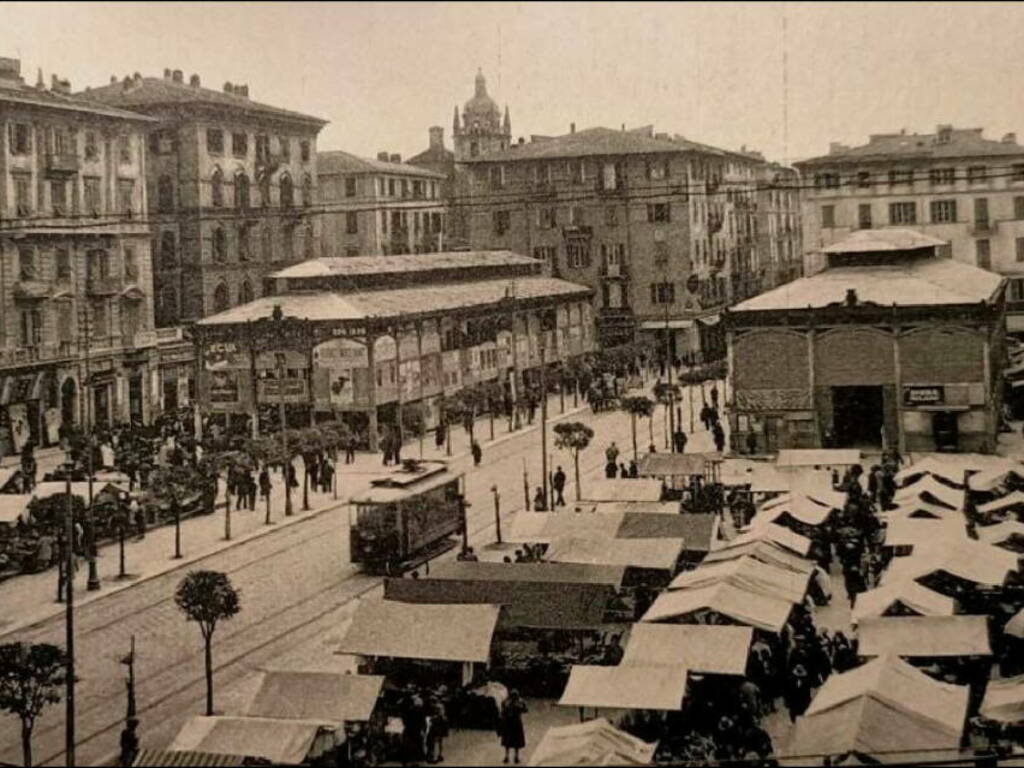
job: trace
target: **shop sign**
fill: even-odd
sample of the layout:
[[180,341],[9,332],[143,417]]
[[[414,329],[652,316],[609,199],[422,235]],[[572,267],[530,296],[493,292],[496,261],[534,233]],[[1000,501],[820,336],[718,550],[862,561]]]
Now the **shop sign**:
[[239,388],[236,371],[223,369],[210,372],[209,398],[210,404],[233,404],[239,401]]
[[285,379],[281,380],[267,379],[260,382],[260,397],[263,402],[269,401],[291,403],[297,403],[304,402],[307,398],[306,380],[302,379]]
[[906,405],[911,406],[930,405],[944,402],[944,387],[940,385],[934,386],[909,386],[904,388],[904,401]]
[[208,344],[204,350],[204,359],[207,370],[230,369],[249,369],[249,357],[247,351],[235,342],[218,342]]

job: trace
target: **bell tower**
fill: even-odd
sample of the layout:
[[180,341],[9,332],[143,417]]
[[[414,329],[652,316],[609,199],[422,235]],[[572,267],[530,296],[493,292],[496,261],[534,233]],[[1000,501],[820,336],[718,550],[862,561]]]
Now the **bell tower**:
[[509,148],[511,140],[511,121],[507,105],[503,117],[496,102],[487,94],[486,79],[479,69],[475,79],[474,95],[463,107],[461,118],[456,105],[453,124],[453,137],[456,162],[484,156]]

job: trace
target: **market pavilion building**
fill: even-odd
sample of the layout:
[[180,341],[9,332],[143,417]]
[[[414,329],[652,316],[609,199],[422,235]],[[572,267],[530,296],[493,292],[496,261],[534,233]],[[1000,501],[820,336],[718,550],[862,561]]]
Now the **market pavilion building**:
[[793,448],[858,447],[869,451],[898,446],[901,452],[947,450],[990,452],[995,448],[1001,399],[1000,383],[1004,357],[1004,277],[936,254],[943,241],[905,229],[861,230],[822,250],[822,271],[744,301],[725,313],[733,451],[748,451],[751,433],[758,453]]
[[438,424],[438,398],[484,382],[500,382],[512,401],[538,369],[594,350],[591,288],[548,276],[542,261],[507,251],[485,251],[311,259],[270,275],[263,297],[198,321],[193,328],[199,367],[199,394],[203,413],[228,422],[248,421],[257,432],[261,423],[273,422],[283,400],[289,424],[307,424],[316,419],[339,416],[365,435],[370,449],[376,449],[379,426],[398,423],[398,410],[409,403],[423,403],[427,429]]

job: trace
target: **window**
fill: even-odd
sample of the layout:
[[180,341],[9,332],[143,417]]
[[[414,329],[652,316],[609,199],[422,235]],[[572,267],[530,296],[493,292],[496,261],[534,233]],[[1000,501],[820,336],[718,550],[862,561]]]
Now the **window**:
[[252,287],[248,280],[245,280],[240,287],[239,292],[239,303],[242,304],[248,303],[254,300],[254,295]]
[[504,168],[501,166],[494,166],[489,169],[489,185],[490,189],[495,190],[502,189],[504,185]]
[[255,159],[258,165],[264,165],[269,164],[271,157],[270,137],[265,134],[256,134],[254,140]]
[[247,133],[243,132],[234,132],[232,135],[232,154],[236,157],[246,157],[248,153],[247,138]]
[[986,166],[972,166],[967,168],[967,176],[968,184],[982,184],[986,183],[988,176],[988,170]]
[[91,338],[96,339],[104,339],[110,335],[110,316],[106,300],[101,300],[93,303],[91,315],[92,325],[90,331]]
[[300,141],[300,156],[301,162],[306,163],[310,162],[311,152],[311,143],[307,140]]
[[314,231],[312,223],[307,223],[304,228],[303,235],[303,250],[304,258],[308,260],[314,258],[315,254],[315,244]]
[[84,177],[83,181],[84,187],[84,194],[85,212],[89,215],[96,216],[100,214],[102,210],[101,189],[101,181],[99,177]]
[[663,268],[667,267],[669,255],[668,243],[663,240],[654,242],[654,256],[653,260],[655,266]]
[[825,172],[814,175],[814,184],[816,188],[836,189],[840,187],[840,177],[838,173],[832,172]]
[[212,129],[207,129],[206,135],[207,149],[209,154],[220,155],[224,153],[224,132],[220,129]]
[[132,148],[131,135],[124,134],[117,137],[118,153],[118,159],[121,164],[130,164],[132,161]]
[[24,281],[28,281],[35,280],[37,276],[35,253],[34,248],[30,247],[22,247],[18,249],[18,268],[19,280]]
[[222,207],[224,203],[223,174],[219,168],[215,168],[211,178],[211,202],[213,207]]
[[1015,240],[1015,256],[1017,262],[1024,262],[1024,237],[1017,237]]
[[31,126],[23,123],[9,123],[9,142],[10,154],[15,155],[25,155],[30,153],[32,149],[32,141]]
[[407,179],[403,179],[400,181],[401,187],[401,198],[409,198],[409,185]]
[[990,240],[986,239],[979,239],[975,241],[976,251],[976,263],[978,267],[985,269],[991,269],[991,263]]
[[955,181],[955,168],[934,168],[929,170],[929,180],[932,185],[952,185]]
[[583,269],[589,267],[590,263],[590,250],[589,243],[583,240],[569,240],[566,245],[566,257],[567,267],[571,269]]
[[553,246],[538,246],[533,248],[533,256],[538,260],[546,262],[550,266],[554,266],[554,263],[556,255],[556,248]]
[[233,192],[234,200],[234,208],[241,210],[247,210],[250,206],[250,183],[247,175],[244,171],[240,171],[235,175]]
[[396,193],[396,188],[395,179],[388,179],[388,197],[395,197]]
[[33,209],[32,204],[31,181],[31,176],[24,174],[12,174],[14,189],[15,214],[18,216],[27,216],[31,215]]
[[976,226],[987,227],[989,222],[988,198],[974,198],[974,218]]
[[313,184],[310,176],[306,175],[303,179],[302,186],[302,203],[304,207],[310,207],[313,203]]
[[542,229],[554,229],[557,225],[557,217],[556,208],[552,207],[548,207],[538,209],[538,226]]
[[936,200],[931,202],[931,219],[933,223],[954,223],[957,219],[957,207],[956,200]]
[[20,316],[21,346],[26,347],[40,345],[42,338],[42,318],[41,311],[37,309],[21,310]]
[[868,229],[872,228],[872,209],[870,204],[859,204],[858,209],[858,226],[862,229]]
[[888,177],[890,186],[909,185],[913,183],[913,171],[908,169],[895,169],[889,171]]
[[511,227],[511,211],[494,211],[492,214],[492,220],[493,230],[495,235],[504,235]]
[[650,180],[661,180],[669,177],[669,163],[666,159],[662,161],[648,161],[647,166],[647,175]]
[[261,251],[262,259],[266,262],[271,262],[274,260],[273,245],[273,232],[270,224],[268,223],[263,226],[261,241]]
[[281,240],[282,244],[282,258],[286,261],[290,262],[294,260],[294,228],[286,227],[282,230]]
[[51,202],[51,207],[52,211],[55,216],[64,216],[67,212],[67,182],[63,181],[53,180],[50,182]]
[[916,224],[917,219],[916,214],[916,202],[898,202],[889,204],[889,214],[890,224],[896,225],[901,224]]
[[647,205],[647,217],[649,223],[666,223],[671,221],[670,207],[670,203],[656,203]]
[[609,227],[614,227],[618,226],[617,208],[614,206],[609,206],[605,208],[605,225]]
[[134,180],[130,179],[118,179],[117,188],[118,212],[130,218],[133,214],[134,210]]
[[1006,298],[1009,301],[1019,302],[1024,301],[1024,279],[1017,278],[1008,281],[1008,289]]
[[675,299],[674,284],[670,282],[663,282],[661,283],[654,283],[650,285],[651,293],[651,302],[654,304],[669,304],[674,303]]
[[1024,197],[1018,196],[1013,198],[1014,208],[1014,219],[1024,219]]
[[281,159],[285,162],[290,162],[291,158],[291,143],[289,137],[279,137],[279,144]]
[[224,262],[227,256],[226,237],[225,231],[221,226],[216,226],[212,233],[212,256],[214,261],[219,262]]
[[570,215],[569,217],[570,221],[569,222],[570,226],[581,226],[585,224],[586,220],[586,215],[585,208],[578,206],[572,206],[569,210]]
[[126,281],[133,282],[138,281],[138,267],[135,249],[131,247],[125,247],[123,251],[123,258],[124,274]]
[[96,133],[93,131],[85,131],[85,137],[84,154],[86,160],[91,161],[97,160],[99,156],[99,151]]
[[225,311],[230,307],[230,295],[228,286],[222,282],[217,287],[214,292],[213,301],[213,312],[217,313]]
[[856,173],[856,183],[859,188],[868,188],[872,185],[870,172],[864,171]]
[[354,211],[346,212],[346,234],[358,234],[358,213]]
[[237,250],[238,260],[241,262],[249,261],[250,256],[249,225],[243,223],[238,226],[237,233]]
[[64,248],[57,248],[54,253],[56,274],[57,280],[66,280],[70,278],[71,272],[70,255],[68,249]]
[[1024,182],[1024,164],[1013,164],[1011,167],[1012,174],[1011,179],[1012,182],[1017,183]]
[[158,295],[156,324],[162,327],[174,324],[177,319],[178,310],[177,305],[177,293],[173,286],[169,285],[165,285],[161,289]]
[[344,193],[346,197],[355,197],[357,193],[357,179],[354,177],[345,177],[345,191]]
[[268,207],[272,204],[271,183],[271,178],[269,173],[263,173],[258,179],[262,207]]
[[157,211],[164,213],[172,212],[174,208],[174,193],[173,182],[170,176],[166,175],[162,175],[158,178],[157,187]]
[[835,228],[835,205],[825,205],[821,207],[821,228]]
[[163,232],[161,236],[160,251],[160,264],[163,269],[175,269],[177,266],[176,241],[175,233],[169,230]]
[[95,283],[101,281],[108,280],[110,276],[110,264],[109,255],[107,251],[100,249],[95,249],[87,252],[86,268],[87,274],[87,283]]
[[280,204],[282,208],[291,208],[294,204],[294,188],[292,180],[288,175],[283,175],[280,180]]

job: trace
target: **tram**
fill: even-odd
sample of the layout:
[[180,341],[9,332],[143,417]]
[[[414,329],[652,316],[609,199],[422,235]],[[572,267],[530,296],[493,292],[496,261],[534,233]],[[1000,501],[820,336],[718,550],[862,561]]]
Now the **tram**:
[[444,461],[426,461],[406,460],[402,465],[371,481],[371,487],[363,494],[350,500],[350,557],[353,564],[361,566],[366,572],[381,575],[396,575],[415,567],[457,545],[454,536],[465,533],[465,502],[462,491],[463,474],[453,472]]

